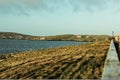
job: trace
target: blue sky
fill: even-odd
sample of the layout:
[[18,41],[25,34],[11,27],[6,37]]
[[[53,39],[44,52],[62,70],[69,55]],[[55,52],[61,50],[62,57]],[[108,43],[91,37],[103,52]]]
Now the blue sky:
[[69,34],[104,34],[111,35],[111,31],[115,31],[116,34],[120,34],[120,0],[18,0],[0,0],[0,31],[3,32],[16,32],[25,34],[36,35],[50,35]]

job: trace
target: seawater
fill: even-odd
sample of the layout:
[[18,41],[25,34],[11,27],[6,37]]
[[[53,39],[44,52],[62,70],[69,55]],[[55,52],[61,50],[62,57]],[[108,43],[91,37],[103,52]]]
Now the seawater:
[[68,41],[43,41],[29,40],[14,40],[4,39],[0,39],[0,54],[12,53],[21,52],[33,50],[39,50],[49,48],[59,47],[63,46],[76,45],[85,44],[88,42],[82,42]]

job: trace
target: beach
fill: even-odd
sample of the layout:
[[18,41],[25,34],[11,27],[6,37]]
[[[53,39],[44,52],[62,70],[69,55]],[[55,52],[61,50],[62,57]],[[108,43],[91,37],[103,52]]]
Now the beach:
[[64,47],[52,48],[48,49],[31,51],[18,53],[12,54],[1,55],[0,58],[0,78],[3,79],[42,79],[100,79],[102,75],[104,64],[107,53],[109,46],[110,41],[105,42],[104,41],[100,42],[93,42],[88,44],[69,46]]

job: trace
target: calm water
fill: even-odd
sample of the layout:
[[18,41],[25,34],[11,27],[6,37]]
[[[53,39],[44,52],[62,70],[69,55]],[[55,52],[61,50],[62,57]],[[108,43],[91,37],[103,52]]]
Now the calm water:
[[34,50],[38,50],[43,49],[57,47],[64,46],[73,45],[84,44],[87,42],[80,42],[66,41],[36,41],[22,40],[10,40],[6,39],[2,40],[1,38],[0,43],[0,54],[11,53],[20,52]]

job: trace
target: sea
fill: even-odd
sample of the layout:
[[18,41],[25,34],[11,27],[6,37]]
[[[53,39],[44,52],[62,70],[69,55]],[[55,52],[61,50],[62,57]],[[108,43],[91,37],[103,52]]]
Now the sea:
[[40,50],[50,48],[60,47],[65,46],[76,45],[85,44],[89,42],[82,42],[68,41],[44,41],[30,40],[18,40],[4,39],[0,39],[0,54],[13,53],[23,52],[27,51],[36,50]]

